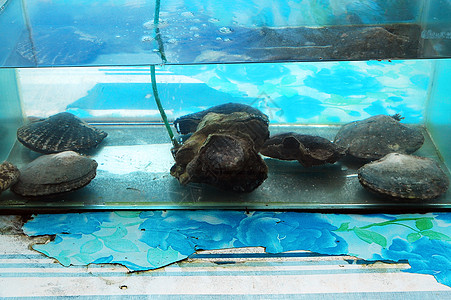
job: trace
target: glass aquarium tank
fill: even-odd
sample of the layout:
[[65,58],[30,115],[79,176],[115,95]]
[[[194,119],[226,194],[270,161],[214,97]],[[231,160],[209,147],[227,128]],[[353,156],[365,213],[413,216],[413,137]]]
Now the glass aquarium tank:
[[4,211],[25,211],[40,212],[121,209],[196,209],[200,208],[347,211],[422,211],[451,209],[451,194],[448,190],[451,166],[451,0],[368,0],[230,1],[208,0],[120,0],[103,1],[0,0],[0,111],[1,133],[0,158],[18,169],[4,167],[0,177],[12,178],[8,184],[1,182],[0,208]]

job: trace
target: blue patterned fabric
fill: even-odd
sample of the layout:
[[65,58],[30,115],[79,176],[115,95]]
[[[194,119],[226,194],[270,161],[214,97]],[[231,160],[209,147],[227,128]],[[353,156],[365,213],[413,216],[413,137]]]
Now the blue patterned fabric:
[[48,235],[56,235],[55,241],[42,245],[33,245],[34,249],[58,260],[64,265],[87,265],[91,263],[119,263],[134,271],[158,268],[183,259],[201,249],[208,250],[238,247],[265,247],[267,253],[278,253],[295,250],[307,250],[317,253],[332,255],[351,255],[368,260],[389,260],[394,261],[407,260],[411,266],[408,272],[434,275],[440,283],[451,286],[451,213],[437,213],[406,215],[389,215],[385,214],[363,215],[330,214],[287,212],[276,212],[210,211],[206,210],[192,211],[172,210],[168,211],[149,211],[99,212],[75,214],[39,214],[25,224],[23,230],[29,236]]

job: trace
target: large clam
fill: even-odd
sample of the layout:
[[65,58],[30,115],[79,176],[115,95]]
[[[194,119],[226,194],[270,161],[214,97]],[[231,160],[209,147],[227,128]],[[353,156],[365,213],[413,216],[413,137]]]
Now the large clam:
[[361,167],[358,171],[359,180],[363,187],[384,197],[405,200],[428,200],[436,198],[445,193],[449,186],[449,178],[433,159],[398,153],[390,153],[381,159],[367,164]]
[[174,125],[176,128],[178,133],[182,134],[186,134],[195,132],[199,124],[203,118],[209,113],[226,114],[230,114],[236,112],[245,112],[251,115],[254,115],[261,118],[268,122],[268,117],[259,110],[248,105],[237,103],[225,103],[227,104],[218,105],[202,111],[191,114],[186,115],[178,118],[174,121]]
[[424,137],[420,130],[400,124],[399,116],[378,115],[362,120],[349,123],[344,125],[337,134],[335,138],[334,143],[346,149],[348,155],[359,160],[366,161],[370,161],[379,159],[390,153],[394,152],[407,154],[411,154],[421,147],[424,142]]
[[43,155],[37,158],[24,167],[20,169],[20,176],[16,184],[10,188],[13,192],[22,196],[33,196],[31,197],[59,194],[72,191],[83,187],[89,183],[96,175],[97,163],[96,161],[72,151],[66,151],[58,153]]
[[95,147],[107,136],[107,133],[88,124],[72,114],[67,112],[62,112],[48,118],[35,121],[21,127],[17,131],[17,138],[22,144],[34,151],[47,154],[65,151],[77,151],[75,152],[85,151]]
[[171,169],[171,174],[183,184],[193,182],[210,184],[225,190],[230,190],[238,192],[250,192],[259,186],[267,177],[267,167],[263,160],[257,152],[269,136],[267,119],[260,116],[243,112],[235,112],[230,114],[208,113],[199,124],[195,133],[180,148],[175,151],[175,164]]

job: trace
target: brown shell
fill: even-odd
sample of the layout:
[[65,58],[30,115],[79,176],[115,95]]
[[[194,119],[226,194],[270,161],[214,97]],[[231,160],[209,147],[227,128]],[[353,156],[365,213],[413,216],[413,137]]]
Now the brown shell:
[[76,151],[78,152],[88,150],[97,146],[108,134],[90,125],[73,115],[67,112],[63,112],[52,116],[48,118],[39,120],[28,124],[22,127],[17,130],[17,138],[23,145],[34,151],[42,153],[55,153],[65,151]]
[[202,111],[195,113],[186,115],[178,118],[174,121],[174,125],[178,133],[185,134],[192,133],[196,131],[198,125],[205,116],[209,113],[225,114],[229,114],[237,112],[245,112],[249,114],[260,118],[267,123],[269,123],[268,117],[259,110],[248,105],[237,103],[225,103],[227,104],[218,105]]
[[176,164],[171,169],[171,174],[183,184],[193,182],[210,184],[225,190],[230,190],[238,192],[250,192],[259,186],[267,177],[267,167],[257,150],[269,136],[268,124],[260,118],[244,112],[237,112],[227,115],[212,113],[207,114],[200,123],[197,130],[175,153]]
[[16,166],[6,161],[1,164],[0,165],[0,193],[6,190],[18,180],[20,173]]
[[21,174],[16,184],[10,188],[13,192],[22,196],[40,196],[58,194],[75,190],[85,186],[96,176],[97,163],[96,161],[72,151],[65,151],[59,153],[44,155],[39,157],[20,170]]
[[335,138],[334,143],[346,149],[348,155],[359,160],[370,161],[379,159],[390,153],[394,152],[407,154],[411,154],[420,148],[424,142],[424,135],[417,129],[408,127],[400,123],[398,119],[385,115],[378,115],[363,120],[349,123],[344,125],[337,134]]
[[449,180],[444,172],[440,168],[436,162],[427,158],[397,153],[390,153],[381,159],[367,164],[362,167],[358,170],[358,174],[359,180],[363,187],[384,197],[409,200],[427,200],[436,198],[445,193],[449,186]]
[[171,174],[179,179],[182,184],[193,182],[210,184],[224,190],[229,190],[237,192],[251,192],[260,185],[267,177],[268,170],[266,165],[263,160],[253,148],[253,146],[248,139],[242,137],[225,134],[210,134],[192,160],[183,168],[183,165],[174,165],[171,170]]
[[291,132],[271,136],[271,138],[266,141],[260,151],[261,154],[270,157],[283,160],[298,160],[303,166],[308,167],[316,165],[321,165],[327,163],[334,163],[342,157],[345,153],[345,149],[336,145],[325,138],[317,136],[299,134]]
[[[185,151],[196,153],[208,136],[209,134],[218,133],[225,133],[242,136],[249,139],[253,144],[253,146],[257,152],[262,147],[264,143],[269,137],[269,130],[267,121],[258,116],[244,112],[235,112],[227,115],[214,113],[208,113],[199,123],[196,132],[186,140],[183,146],[179,149],[174,149],[175,155],[180,157]],[[193,158],[195,154],[191,154],[189,160]],[[180,150],[180,153],[176,153]]]
[[264,143],[269,137],[269,131],[267,119],[261,117],[260,115],[250,114],[246,112],[235,112],[230,114],[225,114],[209,113],[203,118],[199,124],[196,133],[204,135],[214,133],[226,132],[235,135],[247,135],[253,142],[256,150],[258,150],[262,147]]

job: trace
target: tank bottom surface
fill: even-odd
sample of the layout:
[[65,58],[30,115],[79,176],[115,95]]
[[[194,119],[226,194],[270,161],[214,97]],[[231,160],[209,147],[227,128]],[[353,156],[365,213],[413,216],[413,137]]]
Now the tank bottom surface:
[[[451,194],[450,190],[439,198],[426,202],[403,202],[384,199],[367,191],[360,185],[357,175],[358,164],[342,161],[328,165],[305,168],[296,161],[284,161],[268,158],[264,158],[269,170],[267,180],[253,192],[246,194],[227,192],[202,184],[190,184],[183,186],[169,172],[174,161],[170,152],[171,145],[163,125],[95,125],[109,134],[97,150],[87,154],[98,162],[97,176],[86,186],[80,190],[55,197],[35,198],[23,198],[7,190],[0,195],[0,210],[5,211],[50,212],[63,212],[93,210],[134,210],[157,209],[212,209],[275,210],[356,211],[404,212],[409,211],[419,212],[451,209]],[[276,125],[270,127],[271,134],[290,131],[321,136],[332,140],[340,126],[294,126]],[[40,155],[28,149],[16,141],[8,160],[20,168]],[[425,144],[414,154],[436,160],[449,176],[449,172],[443,163],[427,131],[422,127],[425,138]]]

